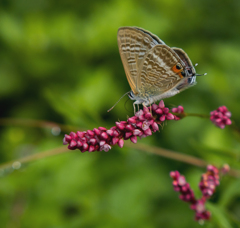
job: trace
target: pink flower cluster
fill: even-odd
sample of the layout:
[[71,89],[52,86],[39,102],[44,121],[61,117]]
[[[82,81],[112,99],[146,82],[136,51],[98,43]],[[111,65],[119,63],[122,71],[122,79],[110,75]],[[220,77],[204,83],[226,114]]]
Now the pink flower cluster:
[[230,121],[231,113],[232,112],[229,112],[226,106],[222,106],[220,107],[216,110],[215,110],[210,113],[211,117],[210,115],[210,120],[217,126],[223,129],[227,125],[231,125],[232,123],[231,119]]
[[202,193],[202,197],[201,198],[197,200],[192,189],[190,187],[189,183],[186,182],[185,177],[181,175],[178,171],[174,171],[170,172],[170,176],[172,177],[174,190],[179,192],[181,193],[179,197],[182,200],[191,204],[190,208],[195,211],[195,219],[199,221],[200,220],[208,220],[210,217],[210,212],[205,209],[205,202],[212,196],[215,191],[217,185],[218,187],[219,183],[219,173],[218,169],[214,166],[212,165],[208,165],[207,168],[207,172],[203,174],[202,175],[201,180],[199,184],[199,187]]
[[208,165],[207,168],[207,172],[203,174],[202,173],[200,184],[199,182],[199,187],[202,192],[203,196],[203,197],[207,198],[207,199],[211,197],[215,191],[216,185],[217,187],[220,183],[219,182],[219,171],[216,167],[212,165]]
[[[172,108],[172,110],[171,110],[173,113],[184,114],[184,110],[183,106],[179,106],[176,108]],[[176,120],[180,120],[181,118],[180,117],[175,115],[174,118]]]
[[[137,143],[137,137],[142,138],[150,135],[154,132],[159,130],[158,124],[160,124],[166,120],[171,120],[176,119],[176,120],[180,119],[168,111],[170,110],[163,103],[162,99],[158,105],[154,104],[149,107],[144,107],[143,110],[136,112],[134,116],[127,119],[127,121],[116,122],[116,125],[109,129],[103,127],[95,128],[92,130],[72,132],[68,135],[66,134],[63,140],[63,144],[66,145],[68,144],[68,149],[73,150],[78,148],[81,152],[90,151],[88,152],[99,151],[107,151],[114,145],[118,144],[119,147],[123,147],[124,141],[130,139],[133,143]],[[177,113],[183,113],[183,107],[179,105],[179,107],[173,110]]]

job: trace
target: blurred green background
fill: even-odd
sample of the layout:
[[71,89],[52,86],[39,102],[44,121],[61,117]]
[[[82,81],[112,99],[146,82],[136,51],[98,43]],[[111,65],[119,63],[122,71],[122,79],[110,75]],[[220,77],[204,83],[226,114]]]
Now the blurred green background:
[[[64,134],[77,129],[90,129],[101,126],[109,128],[118,120],[124,120],[133,114],[132,102],[126,97],[109,113],[105,112],[125,93],[130,90],[118,52],[117,39],[117,29],[122,26],[138,26],[150,31],[158,36],[170,46],[180,47],[186,51],[194,64],[199,63],[196,69],[198,73],[208,72],[207,76],[197,78],[198,84],[176,96],[166,99],[165,103],[168,107],[183,105],[186,112],[207,114],[221,105],[226,105],[231,112],[236,124],[240,126],[239,92],[240,88],[239,66],[240,60],[240,0],[113,0],[98,1],[50,0],[1,0],[0,5],[0,86],[1,118],[19,118],[25,120],[44,120],[74,126],[71,130],[53,134],[50,128],[40,128],[17,124],[12,121],[0,120],[0,160],[2,164],[30,155],[61,147]],[[107,153],[82,153],[78,151],[68,152],[23,164],[20,169],[14,170],[10,167],[0,170],[0,227],[14,228],[18,227],[31,228],[52,227],[66,228],[84,227],[88,228],[137,227],[151,228],[156,227],[201,227],[194,219],[194,212],[189,209],[189,205],[179,200],[178,195],[173,189],[169,172],[176,169],[184,174],[199,198],[201,194],[198,188],[199,177],[205,170],[173,160],[142,152],[125,147],[121,149],[116,146]],[[142,139],[141,143],[169,149],[201,158],[212,164],[220,166],[227,162],[233,169],[240,169],[239,160],[240,149],[239,136],[228,127],[223,130],[217,128],[207,119],[189,117],[177,122],[170,121],[161,130],[150,137]],[[207,205],[212,213],[212,220],[206,223],[205,227],[240,227],[240,180],[226,175],[221,181],[216,193]]]

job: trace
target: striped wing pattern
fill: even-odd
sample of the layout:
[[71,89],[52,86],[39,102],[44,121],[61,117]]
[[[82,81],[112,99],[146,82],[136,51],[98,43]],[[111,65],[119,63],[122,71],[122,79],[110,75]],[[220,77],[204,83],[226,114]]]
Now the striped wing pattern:
[[118,30],[118,42],[119,50],[121,58],[125,71],[128,81],[133,92],[136,94],[138,93],[136,86],[139,69],[139,67],[147,52],[152,49],[152,48],[158,44],[163,42],[155,36],[151,36],[151,33],[142,30],[137,28],[131,27],[123,27]]
[[177,64],[181,65],[183,68],[183,63],[179,57],[175,52],[171,50],[171,48],[166,45],[156,45],[150,50],[148,52],[145,56],[144,60],[143,60],[139,70],[139,74],[137,76],[138,80],[137,81],[137,89],[143,97],[147,95],[148,96],[158,95],[174,87],[181,81],[181,77],[172,70],[173,66]]

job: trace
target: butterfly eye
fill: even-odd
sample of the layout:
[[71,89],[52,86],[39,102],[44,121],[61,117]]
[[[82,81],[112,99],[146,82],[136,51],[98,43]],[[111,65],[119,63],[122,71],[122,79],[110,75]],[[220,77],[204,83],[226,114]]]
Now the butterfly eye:
[[181,67],[178,63],[176,66],[176,69],[180,70],[181,68]]
[[184,71],[182,71],[181,74],[184,78],[186,75]]
[[193,77],[188,78],[188,82],[190,85],[195,83],[196,79],[196,76],[191,76]]

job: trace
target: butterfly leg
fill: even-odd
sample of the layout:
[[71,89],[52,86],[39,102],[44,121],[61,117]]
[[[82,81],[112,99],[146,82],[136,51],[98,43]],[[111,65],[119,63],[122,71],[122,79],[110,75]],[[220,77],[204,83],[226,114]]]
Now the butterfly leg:
[[152,107],[150,99],[148,99],[149,104],[150,108],[150,112],[152,116]]
[[139,111],[139,103],[140,105],[139,101],[135,101],[133,104],[134,112],[135,115],[136,111],[135,105],[137,105],[137,111]]
[[146,108],[148,108],[147,105],[148,107],[149,105],[149,110],[152,115],[152,110],[151,103],[152,103],[150,99],[151,98],[148,98],[148,102],[146,102],[146,101],[141,104]]

